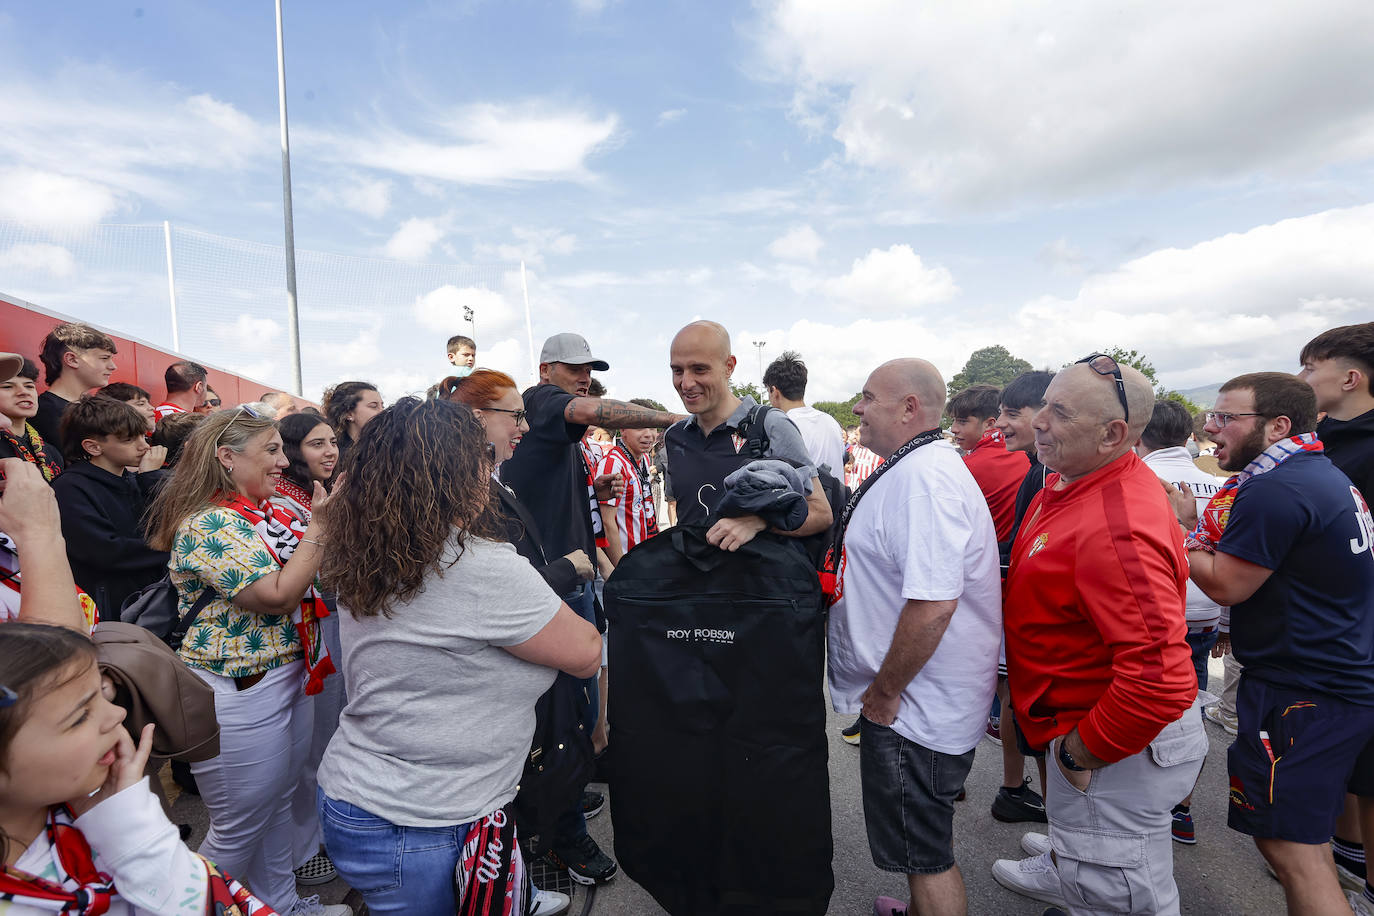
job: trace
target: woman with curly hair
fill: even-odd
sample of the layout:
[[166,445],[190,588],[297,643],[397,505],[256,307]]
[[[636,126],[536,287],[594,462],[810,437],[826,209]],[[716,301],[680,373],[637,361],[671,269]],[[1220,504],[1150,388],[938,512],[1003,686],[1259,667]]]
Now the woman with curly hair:
[[203,603],[177,653],[214,691],[221,747],[220,756],[191,766],[210,817],[210,830],[200,852],[239,878],[279,913],[295,916],[350,916],[349,907],[320,905],[318,896],[300,899],[295,888],[291,799],[309,751],[313,720],[309,696],[318,693],[333,666],[321,640],[319,619],[328,613],[314,586],[325,539],[325,518],[330,496],[316,483],[312,499],[313,516],[308,525],[271,501],[287,461],[275,423],[246,407],[211,413],[187,439],[171,479],[164,484],[150,512],[149,544],[171,552],[170,577],[177,589],[182,616]]
[[[456,910],[455,873],[500,857],[492,896],[510,898],[517,913],[528,887],[513,839],[508,805],[514,797],[534,731],[534,704],[561,670],[582,678],[600,668],[600,634],[562,602],[506,540],[503,524],[493,510],[488,483],[493,467],[484,428],[468,409],[445,400],[403,399],[370,421],[350,456],[348,478],[334,494],[324,581],[338,593],[345,677],[350,699],[318,772],[320,815],[326,845],[342,878],[361,892],[372,914],[453,914]],[[567,901],[540,894],[531,913],[556,913]]]
[[340,383],[325,391],[323,402],[324,414],[337,435],[341,455],[346,453],[357,440],[362,430],[370,420],[383,410],[383,401],[375,385],[361,381],[349,381]]

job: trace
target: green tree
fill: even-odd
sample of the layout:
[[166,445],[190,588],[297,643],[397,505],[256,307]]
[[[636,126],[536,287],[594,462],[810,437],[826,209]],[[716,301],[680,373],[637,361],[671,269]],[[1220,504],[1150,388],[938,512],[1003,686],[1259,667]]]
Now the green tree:
[[731,382],[730,389],[733,395],[740,398],[747,396],[752,397],[758,404],[767,404],[767,400],[764,394],[755,383],[751,382],[741,385]]
[[851,410],[861,397],[861,393],[857,393],[847,401],[819,401],[810,406],[831,416],[846,430],[859,425],[859,419]]
[[663,412],[667,412],[667,408],[660,402],[655,399],[649,398],[635,398],[630,402],[640,404],[640,406],[645,406]]
[[1020,374],[1032,368],[1031,363],[1013,356],[1004,346],[994,345],[973,351],[963,369],[952,378],[947,385],[948,393],[951,397],[972,385],[985,384],[1002,387]]

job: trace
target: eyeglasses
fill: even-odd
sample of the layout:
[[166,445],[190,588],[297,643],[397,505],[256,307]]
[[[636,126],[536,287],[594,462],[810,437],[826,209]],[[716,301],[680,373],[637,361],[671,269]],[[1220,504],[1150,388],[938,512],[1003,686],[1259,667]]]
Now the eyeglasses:
[[221,406],[222,402],[221,398],[213,398],[208,400],[204,403],[208,406],[217,408]]
[[525,409],[509,409],[494,407],[486,407],[482,410],[486,410],[511,414],[517,425],[525,421],[526,413]]
[[1123,409],[1125,422],[1129,423],[1130,418],[1129,409],[1123,377],[1118,364],[1114,358],[1105,354],[1095,353],[1079,360],[1074,364],[1086,364],[1097,373],[1104,376],[1112,376],[1115,381],[1119,401]]
[[231,419],[221,430],[215,441],[214,445],[212,449],[212,453],[217,452],[221,439],[226,431],[236,423],[241,415],[246,414],[251,418],[257,420],[262,420],[266,418],[247,405],[241,405]]
[[1230,422],[1238,417],[1257,416],[1265,416],[1261,413],[1251,412],[1234,413],[1220,412],[1206,412],[1204,415],[1206,422],[1213,424],[1216,428],[1221,429],[1225,428]]

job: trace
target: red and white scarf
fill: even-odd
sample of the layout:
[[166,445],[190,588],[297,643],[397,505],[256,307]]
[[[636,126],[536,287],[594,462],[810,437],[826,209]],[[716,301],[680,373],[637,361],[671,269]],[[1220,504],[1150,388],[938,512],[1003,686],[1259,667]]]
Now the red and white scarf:
[[[267,500],[256,506],[236,492],[219,494],[215,501],[217,505],[235,512],[251,524],[271,556],[283,567],[293,554],[305,529],[303,521],[281,506]],[[307,590],[293,619],[301,641],[307,673],[304,689],[307,695],[318,694],[322,689],[324,679],[336,670],[321,636],[319,618],[329,616],[329,611],[313,583]]]
[[[55,882],[9,867],[0,870],[0,902],[77,916],[99,916],[109,911],[111,904],[120,898],[112,877],[97,870],[89,843],[76,826],[70,809],[63,805],[50,808],[46,830],[55,870],[69,880]],[[207,860],[203,859],[207,872],[206,914],[230,916],[277,916],[276,912]]]
[[467,836],[455,872],[456,911],[459,916],[523,916],[527,907],[526,895],[529,884],[523,859],[517,839],[513,803],[475,821]]
[[1254,459],[1239,473],[1231,477],[1212,498],[1199,516],[1196,527],[1184,538],[1187,550],[1201,550],[1213,554],[1230,520],[1230,512],[1239,489],[1249,479],[1272,470],[1289,458],[1301,452],[1321,452],[1324,448],[1315,433],[1306,433],[1275,442]]

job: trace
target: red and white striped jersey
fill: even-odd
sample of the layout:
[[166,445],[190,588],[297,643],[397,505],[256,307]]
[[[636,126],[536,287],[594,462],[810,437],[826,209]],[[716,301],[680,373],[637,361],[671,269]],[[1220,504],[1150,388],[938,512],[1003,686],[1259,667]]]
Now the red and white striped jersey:
[[858,443],[849,448],[854,460],[845,467],[845,482],[851,491],[858,488],[864,481],[881,463],[882,459],[870,450]]
[[615,474],[622,481],[624,489],[620,499],[603,500],[602,504],[616,507],[616,519],[623,548],[625,552],[658,533],[656,517],[649,480],[649,459],[647,453],[636,462],[623,443],[618,442],[605,455],[597,467],[596,476]]
[[169,402],[164,402],[154,407],[155,419],[159,421],[172,414],[183,413],[188,411],[176,404]]

